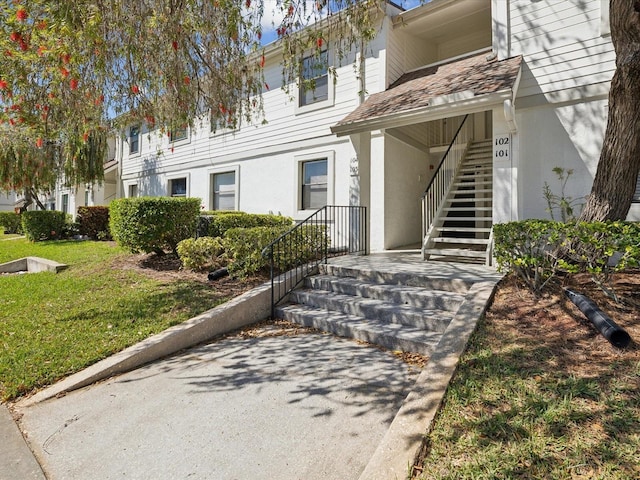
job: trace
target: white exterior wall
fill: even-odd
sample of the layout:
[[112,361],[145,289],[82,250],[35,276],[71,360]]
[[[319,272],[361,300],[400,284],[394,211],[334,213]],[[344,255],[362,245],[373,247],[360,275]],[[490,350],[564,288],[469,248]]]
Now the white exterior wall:
[[16,199],[15,192],[6,193],[0,192],[0,211],[14,211],[14,206]]
[[385,203],[384,225],[385,237],[384,248],[389,249],[409,245],[421,242],[422,208],[421,198],[431,174],[429,170],[429,155],[425,152],[414,148],[388,135],[385,138],[385,160],[384,171],[385,193],[384,199]]
[[[569,2],[515,0],[508,3],[508,20],[504,18],[505,3],[498,0],[494,4],[495,9],[494,26],[498,23],[510,25],[509,41],[494,41],[494,45],[498,45],[500,57],[523,55],[523,72],[515,103],[518,129],[514,139],[513,162],[510,178],[517,177],[517,208],[506,206],[506,193],[496,193],[496,222],[507,218],[506,210],[511,210],[512,219],[549,218],[543,192],[545,182],[549,184],[553,193],[559,196],[560,186],[553,168],[558,167],[573,171],[565,192],[567,196],[577,198],[586,196],[590,191],[596,169],[606,125],[608,85],[615,69],[615,57],[609,36],[602,27],[601,1]],[[505,165],[496,165],[495,190],[499,191],[506,180]]]
[[[236,171],[237,194],[237,209],[257,213],[278,212],[299,219],[305,218],[309,213],[298,209],[299,175],[299,161],[329,157],[329,186],[328,203],[349,205],[349,162],[356,154],[348,139],[338,138],[330,132],[330,128],[359,105],[361,87],[353,66],[356,56],[355,52],[337,67],[337,80],[333,88],[333,103],[318,109],[311,108],[303,112],[296,108],[297,98],[291,99],[281,88],[281,68],[277,62],[277,54],[267,58],[265,81],[271,88],[263,93],[266,124],[244,125],[234,132],[211,133],[208,119],[198,122],[190,130],[187,140],[172,145],[167,135],[143,130],[140,136],[140,154],[129,155],[126,134],[121,139],[122,196],[127,196],[130,185],[137,184],[139,195],[167,195],[169,178],[187,177],[187,196],[201,198],[205,209],[212,208],[210,179],[213,172]],[[365,90],[368,95],[379,91],[379,78],[382,72],[380,50],[383,41],[380,37],[365,50]]]

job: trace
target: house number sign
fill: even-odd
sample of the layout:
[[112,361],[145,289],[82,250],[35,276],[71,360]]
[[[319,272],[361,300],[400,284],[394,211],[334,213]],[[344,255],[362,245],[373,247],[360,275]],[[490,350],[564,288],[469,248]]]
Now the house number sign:
[[511,134],[502,134],[494,136],[494,160],[509,160],[511,156]]
[[353,156],[350,160],[350,176],[358,176],[359,174],[358,162],[358,158]]

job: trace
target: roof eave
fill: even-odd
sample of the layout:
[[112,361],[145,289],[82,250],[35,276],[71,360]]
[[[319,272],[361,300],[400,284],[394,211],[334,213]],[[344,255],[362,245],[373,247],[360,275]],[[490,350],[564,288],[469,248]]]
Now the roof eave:
[[512,87],[495,92],[463,99],[452,102],[440,103],[407,111],[389,114],[371,119],[358,121],[343,125],[333,125],[330,130],[339,137],[359,133],[381,129],[394,128],[430,121],[466,113],[474,113],[486,110],[490,106],[498,105],[508,99],[513,99],[514,92]]

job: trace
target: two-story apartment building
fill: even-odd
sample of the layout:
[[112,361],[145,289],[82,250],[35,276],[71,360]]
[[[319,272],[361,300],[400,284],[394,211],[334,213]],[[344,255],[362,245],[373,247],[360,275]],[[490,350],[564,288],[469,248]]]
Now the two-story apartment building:
[[[196,122],[194,127],[162,135],[144,125],[131,125],[118,137],[108,173],[113,190],[102,199],[147,195],[201,197],[204,209],[235,209],[251,212],[274,212],[302,219],[324,204],[368,206],[371,252],[407,246],[422,246],[426,256],[451,254],[482,258],[489,243],[492,223],[549,216],[543,192],[544,184],[559,188],[554,166],[573,171],[565,194],[577,198],[588,195],[595,173],[606,123],[609,84],[615,68],[615,56],[610,39],[607,0],[562,1],[506,0],[434,0],[407,12],[389,3],[381,14],[376,39],[338,65],[331,50],[324,53],[336,68],[337,76],[306,69],[317,80],[314,93],[294,89],[293,99],[279,88],[281,77],[278,46],[266,46],[265,78],[272,87],[263,94],[267,124],[242,124],[235,130],[213,127],[207,118]],[[634,204],[628,218],[640,220],[640,204]]]

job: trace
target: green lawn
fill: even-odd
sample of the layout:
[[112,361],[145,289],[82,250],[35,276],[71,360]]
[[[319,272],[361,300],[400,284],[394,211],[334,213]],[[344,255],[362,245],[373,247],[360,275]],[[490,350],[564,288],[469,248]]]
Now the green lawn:
[[23,239],[5,240],[6,236],[0,236],[0,263],[28,256],[39,256],[70,265],[68,269],[58,274],[46,273],[0,276],[0,397],[4,400],[11,399],[57,380],[166,328],[181,322],[226,300],[208,286],[195,281],[159,282],[135,272],[112,268],[112,262],[119,256],[128,254],[108,242],[82,242],[66,241],[30,243]]

